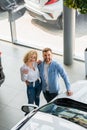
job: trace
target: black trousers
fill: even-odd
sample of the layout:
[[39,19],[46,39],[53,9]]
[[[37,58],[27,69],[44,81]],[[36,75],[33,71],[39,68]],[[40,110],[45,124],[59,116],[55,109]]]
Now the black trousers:
[[43,94],[47,102],[47,103],[51,101],[53,99],[59,94],[57,93],[49,93],[49,91],[45,91],[44,93],[43,91]]

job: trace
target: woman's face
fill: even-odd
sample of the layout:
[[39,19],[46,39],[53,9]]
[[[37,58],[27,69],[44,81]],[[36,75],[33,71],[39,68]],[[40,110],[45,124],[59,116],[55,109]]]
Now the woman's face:
[[37,61],[37,57],[36,54],[34,54],[30,56],[29,59],[30,62],[36,62]]

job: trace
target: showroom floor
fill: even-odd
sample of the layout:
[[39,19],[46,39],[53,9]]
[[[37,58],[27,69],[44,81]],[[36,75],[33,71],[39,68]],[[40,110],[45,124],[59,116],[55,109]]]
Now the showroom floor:
[[[21,46],[14,45],[10,43],[8,43],[4,41],[0,41],[0,50],[2,53],[2,62],[3,68],[5,75],[6,76],[5,81],[2,85],[0,89],[0,130],[10,130],[18,121],[24,117],[24,113],[21,112],[21,106],[26,103],[27,103],[26,91],[26,87],[24,83],[20,80],[20,66],[23,64],[22,59],[24,55],[30,48],[26,48]],[[75,82],[76,81],[85,79],[85,63],[83,62],[74,60],[72,65],[70,66],[65,66],[63,63],[63,57],[58,55],[54,55],[55,60],[56,60],[64,66],[69,76],[71,83]],[[47,102],[44,99],[42,93],[41,96],[41,104],[39,105],[42,105]],[[61,91],[64,90],[64,85],[61,79],[60,78],[61,89],[62,87]],[[40,60],[42,58],[41,53],[41,51],[38,51],[39,56]]]

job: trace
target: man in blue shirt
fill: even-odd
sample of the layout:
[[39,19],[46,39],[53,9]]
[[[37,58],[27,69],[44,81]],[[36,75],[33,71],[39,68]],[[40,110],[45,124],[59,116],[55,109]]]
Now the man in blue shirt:
[[43,51],[43,63],[42,61],[39,65],[39,69],[42,82],[42,86],[43,94],[47,102],[49,102],[55,97],[58,95],[60,88],[58,79],[60,75],[62,77],[66,86],[67,94],[69,96],[73,95],[72,94],[72,92],[70,88],[71,88],[70,83],[70,82],[66,73],[62,66],[52,59],[52,50],[49,48],[45,48]]

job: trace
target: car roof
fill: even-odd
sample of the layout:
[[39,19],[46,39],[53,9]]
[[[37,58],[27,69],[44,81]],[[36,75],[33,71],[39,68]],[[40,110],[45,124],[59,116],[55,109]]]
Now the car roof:
[[58,98],[67,98],[72,99],[76,101],[80,101],[79,102],[87,104],[87,80],[82,80],[78,81],[72,84],[71,87],[72,92],[73,90],[73,95],[72,96],[68,96],[67,97],[66,92],[64,92],[58,95],[55,99]]

